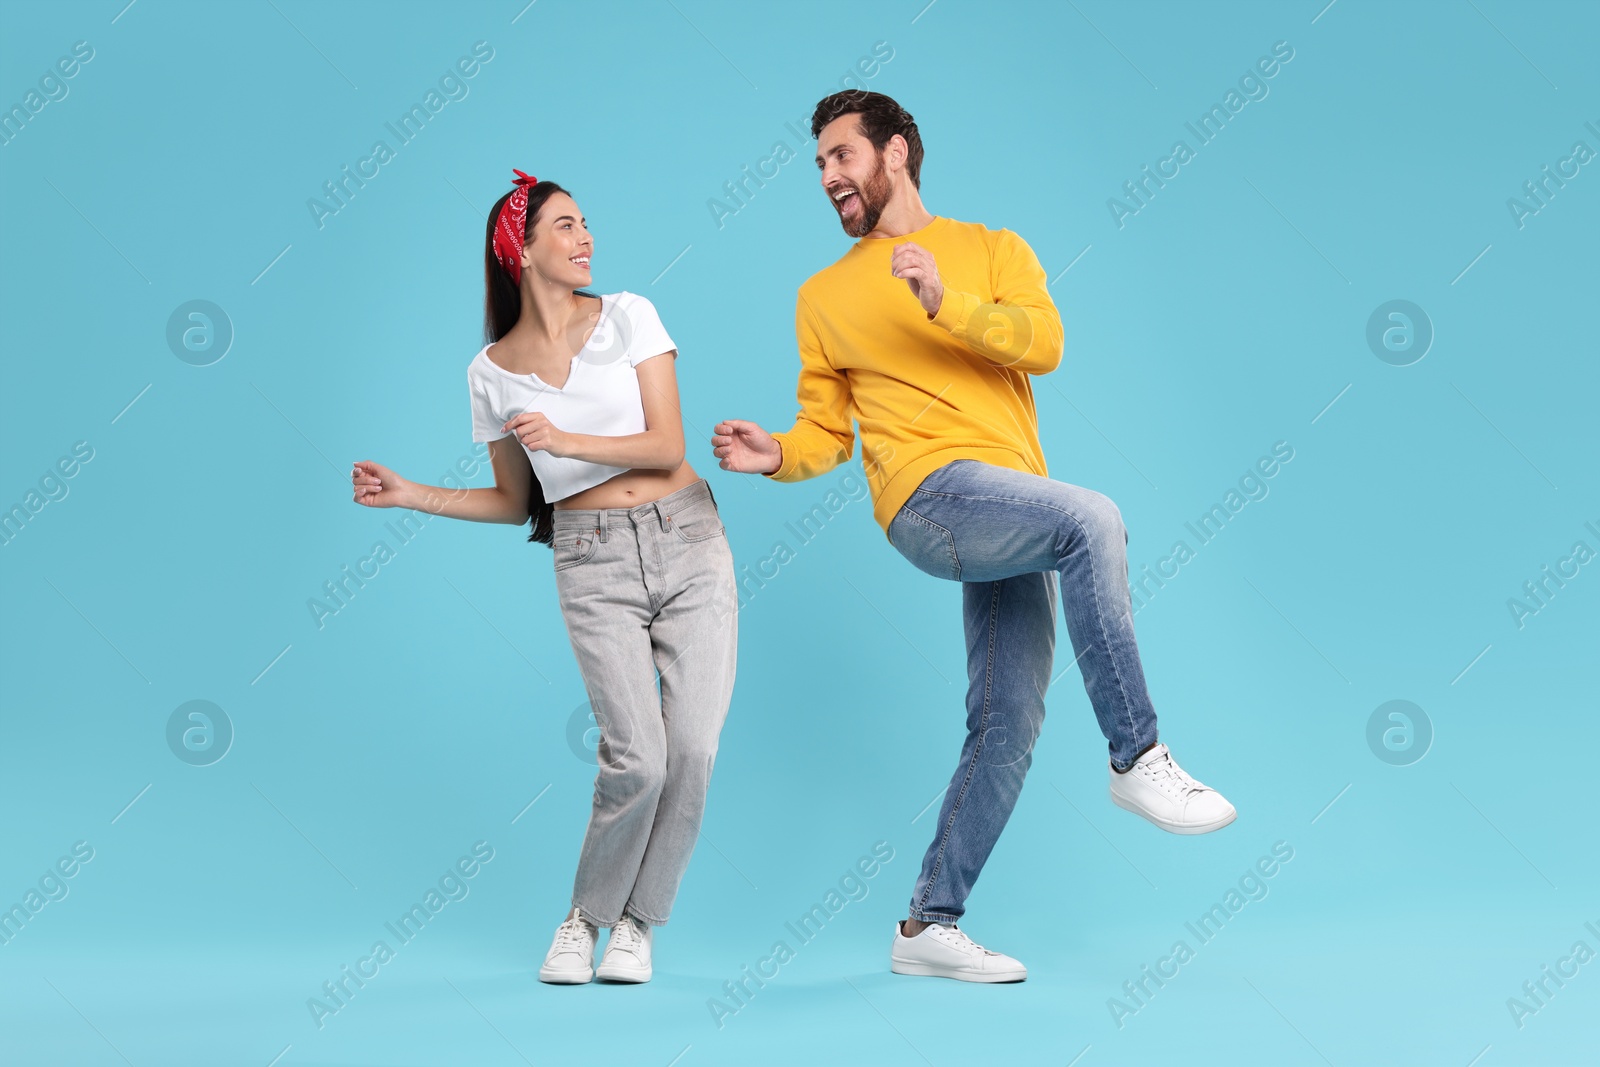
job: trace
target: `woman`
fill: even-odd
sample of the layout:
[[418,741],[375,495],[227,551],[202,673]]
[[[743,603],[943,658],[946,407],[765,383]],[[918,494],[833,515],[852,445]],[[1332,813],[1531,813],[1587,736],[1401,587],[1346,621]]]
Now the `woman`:
[[[721,727],[731,698],[736,659],[737,591],[729,547],[709,485],[687,464],[674,368],[676,349],[648,300],[632,293],[590,294],[592,238],[573,198],[561,186],[517,172],[517,188],[495,203],[486,240],[485,346],[468,366],[475,441],[488,441],[496,486],[455,492],[412,483],[377,463],[358,461],[352,474],[356,502],[371,507],[405,507],[468,520],[533,525],[530,539],[552,546],[556,593],[601,738],[592,811],[578,863],[571,910],[558,928],[538,977],[552,983],[650,980],[653,928],[665,923],[697,837]],[[612,930],[598,971],[593,962],[599,926]]]

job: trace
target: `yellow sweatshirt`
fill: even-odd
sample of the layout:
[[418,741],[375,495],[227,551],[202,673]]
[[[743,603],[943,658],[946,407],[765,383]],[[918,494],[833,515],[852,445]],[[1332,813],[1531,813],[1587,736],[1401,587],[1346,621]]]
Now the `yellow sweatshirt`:
[[[782,447],[781,467],[767,476],[778,481],[796,481],[821,475],[852,457],[857,422],[876,521],[885,530],[926,474],[956,459],[969,458],[1046,477],[1029,375],[1052,372],[1062,359],[1063,332],[1059,314],[1046,289],[1046,274],[1029,246],[1013,231],[937,217],[926,227],[896,238],[861,238],[842,258],[809,278],[798,290],[796,331],[801,363],[797,392],[800,411],[792,430],[772,434]],[[889,273],[894,245],[910,241],[930,250],[945,290],[937,314],[929,318],[907,283]]]

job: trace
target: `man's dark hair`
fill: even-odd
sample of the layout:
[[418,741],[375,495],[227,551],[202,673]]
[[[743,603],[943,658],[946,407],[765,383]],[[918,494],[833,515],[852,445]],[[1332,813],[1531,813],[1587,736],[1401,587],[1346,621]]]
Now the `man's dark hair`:
[[920,168],[923,158],[923,146],[914,118],[893,99],[883,94],[862,90],[847,90],[827,96],[817,104],[811,123],[811,134],[814,140],[826,125],[843,115],[857,114],[860,133],[873,144],[880,155],[893,135],[900,134],[907,144],[906,170],[914,186],[920,190]]

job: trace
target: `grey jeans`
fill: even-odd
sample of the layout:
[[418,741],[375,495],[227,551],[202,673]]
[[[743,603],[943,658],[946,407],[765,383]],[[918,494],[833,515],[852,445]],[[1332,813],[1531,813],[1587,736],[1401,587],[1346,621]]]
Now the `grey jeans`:
[[650,925],[664,925],[697,840],[720,732],[728,710],[735,675],[738,601],[732,556],[709,484],[702,479],[654,501],[624,509],[556,509],[553,514],[554,572],[562,613],[601,736],[592,810],[577,869],[572,900],[580,915],[598,926],[613,926],[625,912]]

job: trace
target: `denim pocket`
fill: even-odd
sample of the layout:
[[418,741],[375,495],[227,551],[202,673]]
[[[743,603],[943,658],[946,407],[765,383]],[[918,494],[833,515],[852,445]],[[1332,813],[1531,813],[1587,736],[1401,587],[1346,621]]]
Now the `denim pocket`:
[[703,497],[696,496],[673,511],[670,516],[671,528],[678,538],[687,543],[702,541],[721,535],[725,532],[718,510],[709,496]]
[[598,543],[597,532],[578,533],[558,531],[553,538],[554,570],[559,571],[579,565],[589,559],[594,553]]
[[892,522],[888,531],[891,545],[918,569],[933,576],[949,580],[960,581],[960,563],[950,531],[903,506]]

